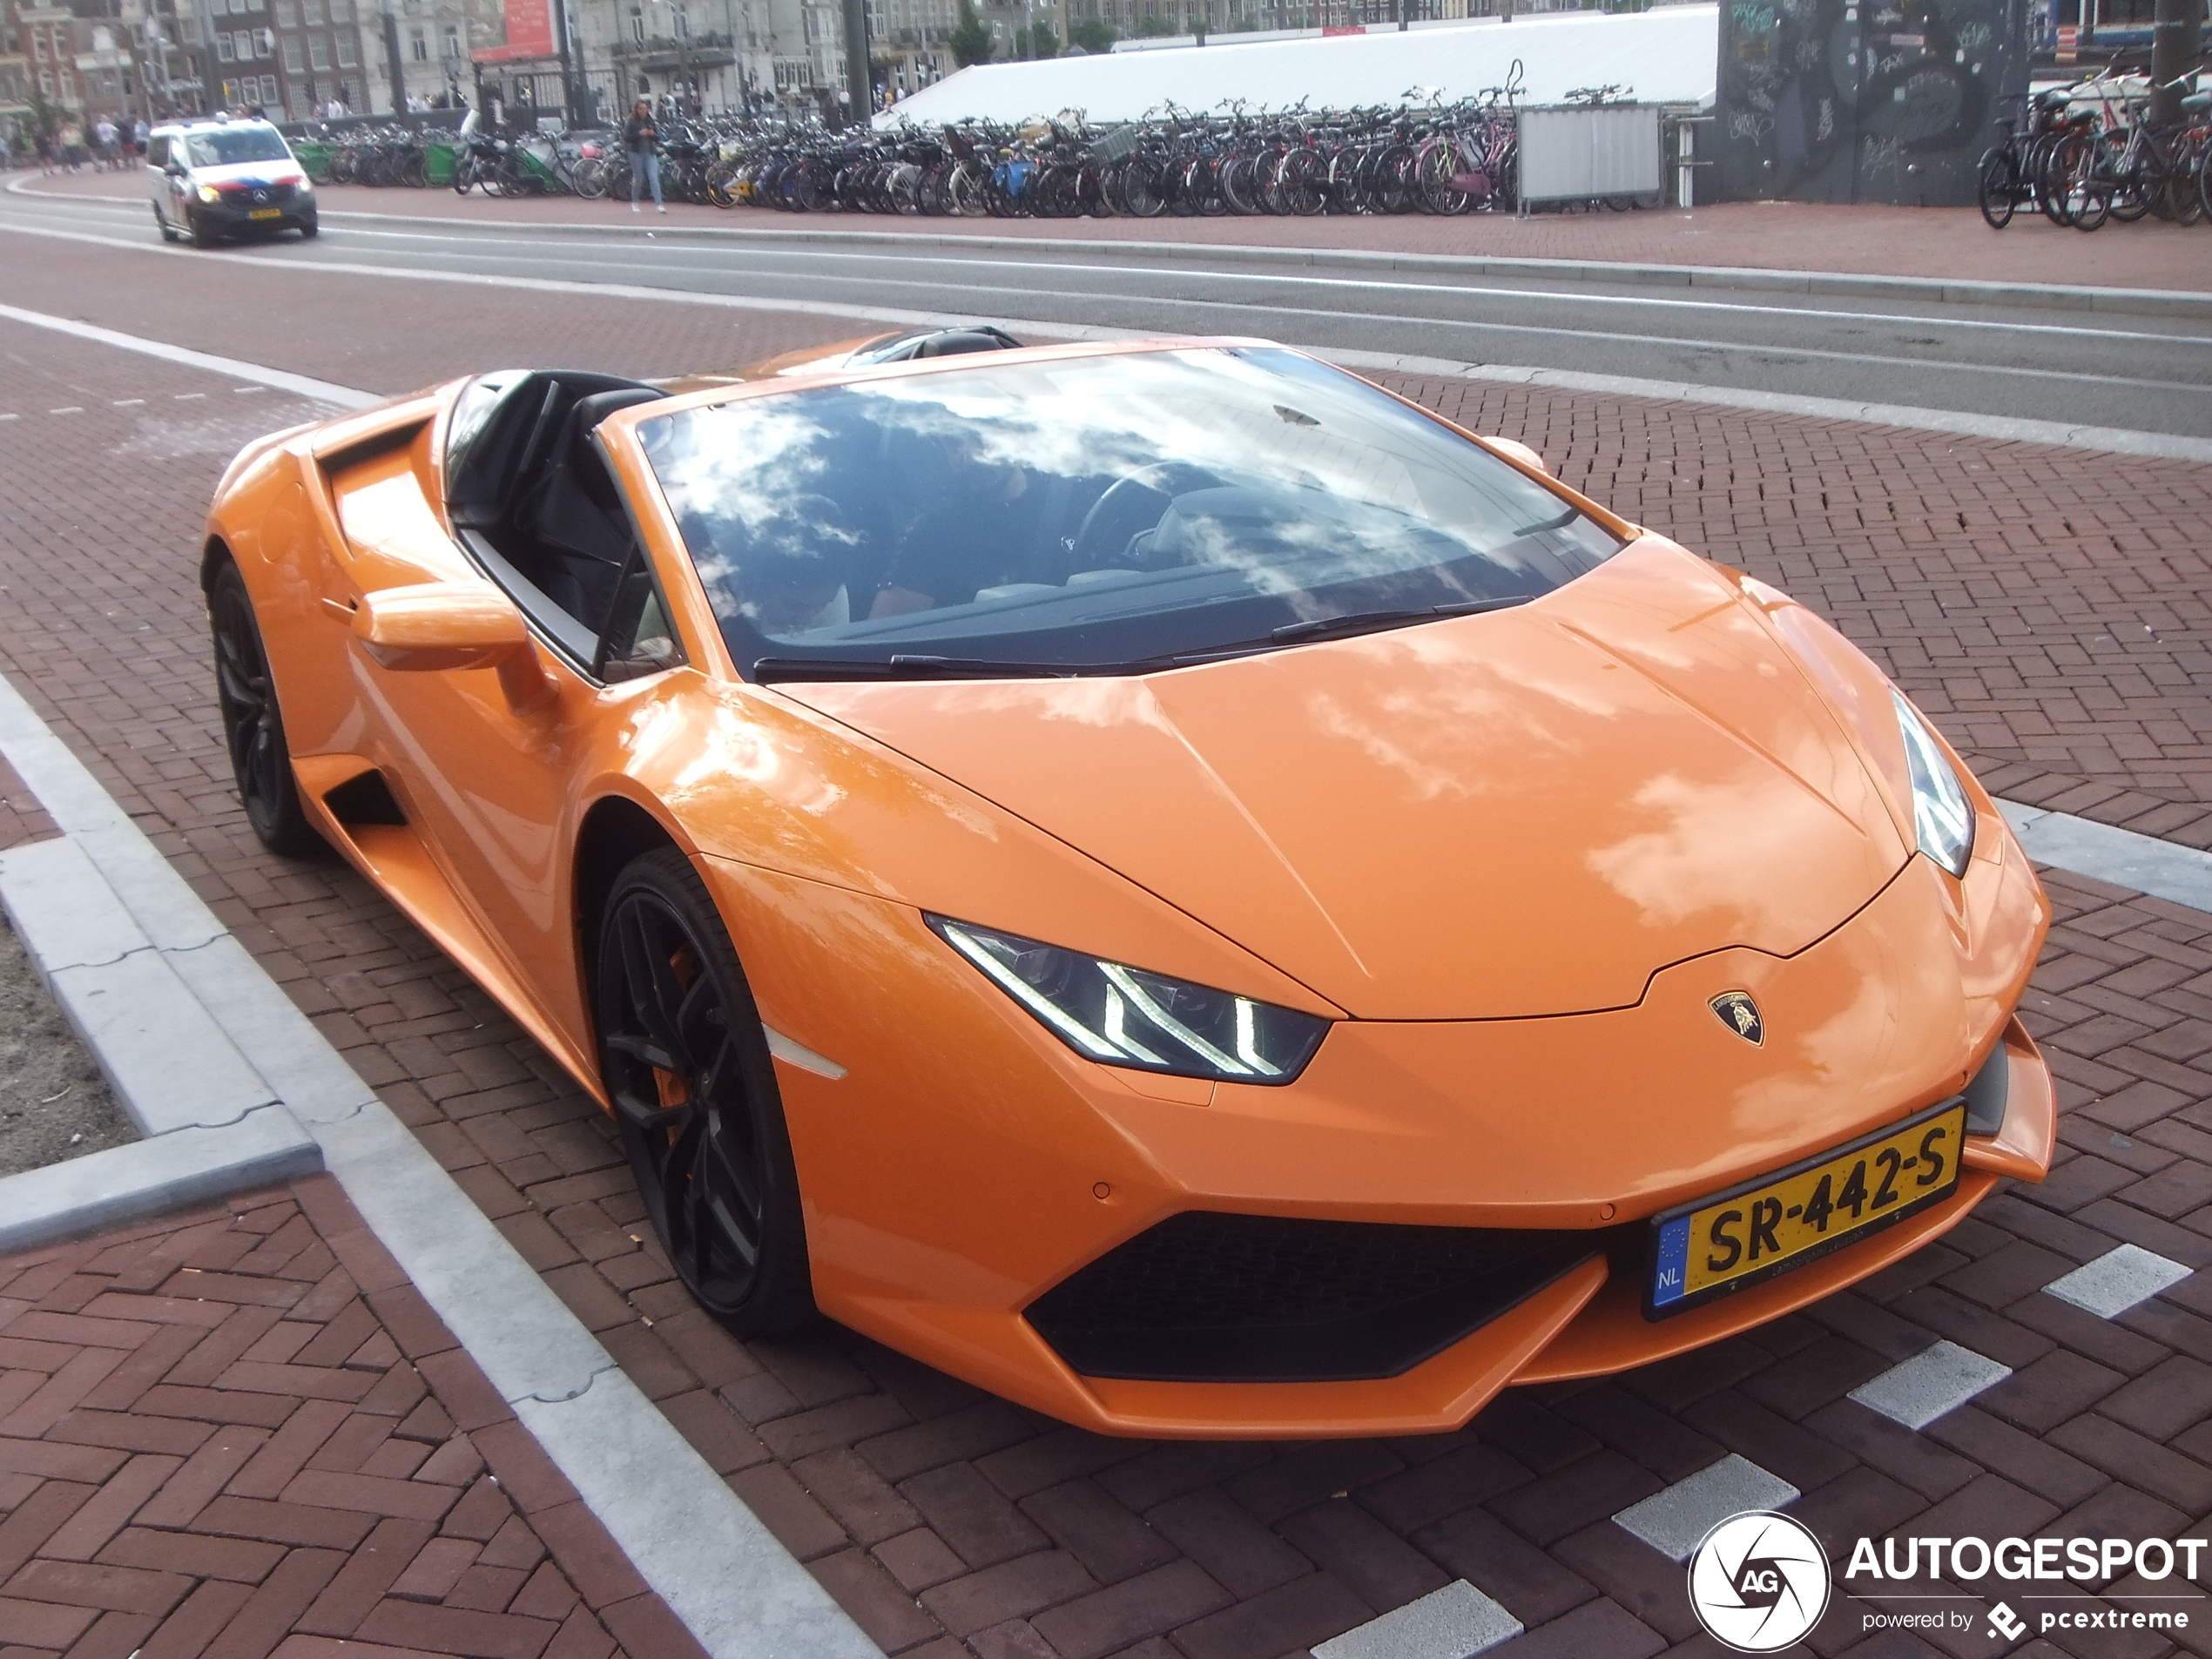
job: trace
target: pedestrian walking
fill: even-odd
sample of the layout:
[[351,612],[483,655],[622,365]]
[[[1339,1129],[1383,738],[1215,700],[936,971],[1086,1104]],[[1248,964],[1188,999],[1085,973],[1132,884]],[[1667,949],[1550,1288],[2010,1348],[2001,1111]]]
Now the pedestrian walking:
[[663,199],[658,151],[658,132],[650,100],[639,97],[623,131],[629,159],[633,212],[640,212],[640,190],[642,182],[649,181],[658,212],[667,212]]
[[56,148],[54,138],[49,131],[41,128],[35,134],[35,146],[43,176],[52,176],[57,171],[55,153]]
[[101,165],[110,170],[115,170],[119,165],[118,147],[118,132],[113,122],[104,116],[96,124],[93,133]]

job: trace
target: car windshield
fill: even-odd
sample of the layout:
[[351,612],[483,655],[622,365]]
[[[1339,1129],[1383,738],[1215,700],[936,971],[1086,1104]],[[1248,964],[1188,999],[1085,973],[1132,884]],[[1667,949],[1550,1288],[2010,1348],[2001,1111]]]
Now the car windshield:
[[194,167],[209,167],[291,158],[282,137],[272,128],[258,126],[239,126],[185,134],[184,142],[189,161]]
[[642,421],[637,429],[736,658],[749,677],[769,679],[947,672],[1029,674],[1132,671],[1527,600],[1572,580],[1617,550],[1619,540],[1548,488],[1433,420],[1339,370],[1281,347],[1205,347],[1011,363],[738,400]]

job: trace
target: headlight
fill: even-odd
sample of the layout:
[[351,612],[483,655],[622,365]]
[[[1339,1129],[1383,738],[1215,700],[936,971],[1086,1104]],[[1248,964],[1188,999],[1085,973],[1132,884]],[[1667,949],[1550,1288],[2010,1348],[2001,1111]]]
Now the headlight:
[[1974,815],[1959,777],[1942,748],[1920,716],[1901,694],[1892,691],[1912,783],[1916,833],[1919,849],[1956,877],[1964,876],[1973,846]]
[[303,178],[294,183],[295,195],[301,197],[313,196],[314,190],[312,180]]
[[213,186],[204,185],[198,188],[199,198],[205,203],[213,204],[220,201],[220,192]]
[[1290,1082],[1309,1061],[1328,1028],[1327,1020],[967,923],[927,915],[927,921],[942,938],[1075,1051],[1101,1063],[1208,1079],[1270,1084]]

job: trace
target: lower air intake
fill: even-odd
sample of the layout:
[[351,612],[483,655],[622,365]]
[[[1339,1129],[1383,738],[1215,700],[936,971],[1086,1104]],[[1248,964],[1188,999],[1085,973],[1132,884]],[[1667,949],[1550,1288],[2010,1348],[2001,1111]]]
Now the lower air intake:
[[1603,1233],[1478,1229],[1308,1220],[1191,1211],[1164,1220],[1063,1280],[1026,1309],[1027,1320],[1076,1372],[1098,1378],[1171,1381],[1339,1381],[1394,1377],[1432,1357],[1606,1247]]

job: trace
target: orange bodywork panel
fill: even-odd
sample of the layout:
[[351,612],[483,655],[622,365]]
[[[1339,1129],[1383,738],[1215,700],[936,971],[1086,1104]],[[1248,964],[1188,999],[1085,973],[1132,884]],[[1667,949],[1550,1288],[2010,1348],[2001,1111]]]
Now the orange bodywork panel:
[[[1505,1385],[1616,1371],[1721,1339],[1858,1280],[1954,1225],[2002,1178],[2040,1179],[2054,1148],[2050,1075],[2014,1014],[2049,918],[2033,871],[1987,796],[1967,778],[1977,843],[1962,880],[1920,855],[1890,683],[1811,611],[1561,491],[1629,542],[1598,569],[1521,607],[1141,676],[753,685],[739,677],[633,431],[649,415],[834,380],[815,353],[774,374],[612,415],[599,437],[628,495],[685,665],[613,684],[515,609],[447,522],[441,454],[456,385],[252,446],[225,475],[208,536],[244,573],[266,643],[306,811],[334,845],[600,1096],[579,846],[592,812],[624,802],[691,857],[726,924],[772,1042],[819,1307],[898,1349],[1062,1420],[1114,1434],[1286,1437],[1452,1429]],[[1186,1211],[1590,1234],[1590,1252],[1474,1331],[1394,1376],[1344,1382],[1161,1382],[1078,1376],[1023,1316],[1042,1294],[1163,1220]],[[1640,1239],[1656,1213],[1781,1169],[1957,1095],[2003,1044],[2010,1096],[1997,1134],[1969,1137],[1952,1197],[1793,1271],[1665,1320],[1642,1315]],[[947,945],[924,915],[951,916],[1332,1022],[1304,1073],[1280,1087],[1165,1076],[1083,1059]],[[1714,998],[1755,996],[1769,1035],[1754,1047],[1715,1018]],[[1096,346],[1004,354],[1034,361],[1133,348]],[[956,359],[867,370],[871,375],[945,372]]]

